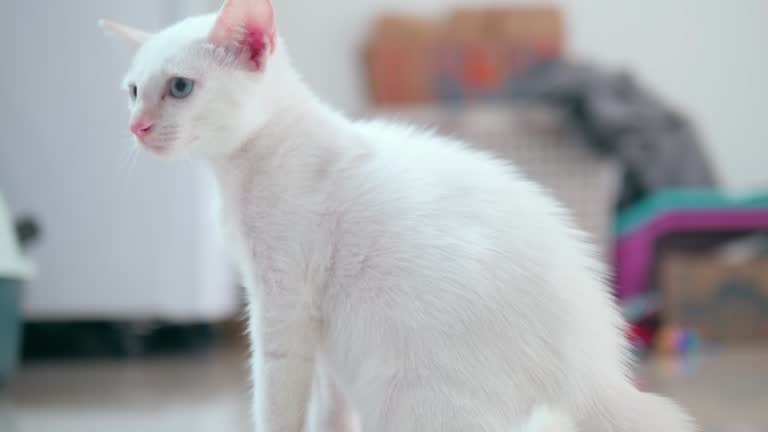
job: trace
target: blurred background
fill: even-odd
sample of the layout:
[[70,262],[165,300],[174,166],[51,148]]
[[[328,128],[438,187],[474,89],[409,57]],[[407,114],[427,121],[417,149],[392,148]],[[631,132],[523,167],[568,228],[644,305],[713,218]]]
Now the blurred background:
[[[704,432],[768,432],[768,205],[768,109],[768,57],[760,47],[768,37],[768,3],[763,0],[579,1],[364,0],[328,2],[274,0],[281,32],[299,69],[321,96],[354,117],[380,115],[436,128],[515,162],[526,173],[552,190],[574,213],[579,224],[593,236],[612,272],[612,288],[631,326],[628,333],[638,359],[638,386],[675,397],[700,420]],[[102,16],[154,31],[185,16],[217,10],[219,0],[84,0],[74,1],[5,2],[0,20],[0,423],[2,432],[91,431],[248,431],[247,347],[242,334],[242,296],[231,265],[221,251],[212,214],[213,187],[205,168],[194,163],[167,163],[138,152],[128,138],[125,94],[118,86],[130,58],[117,44],[103,37],[95,22]]]

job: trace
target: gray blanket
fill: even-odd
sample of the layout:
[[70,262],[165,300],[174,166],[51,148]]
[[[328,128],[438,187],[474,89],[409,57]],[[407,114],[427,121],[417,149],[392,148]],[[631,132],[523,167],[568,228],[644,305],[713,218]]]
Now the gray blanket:
[[638,85],[629,75],[608,73],[591,66],[559,62],[539,65],[522,77],[513,81],[509,90],[513,98],[530,98],[554,104],[564,110],[575,138],[601,153],[615,155],[624,166],[625,178],[618,207],[623,208],[662,188],[675,187],[716,187],[716,176],[692,126],[686,118],[666,105],[647,90]]

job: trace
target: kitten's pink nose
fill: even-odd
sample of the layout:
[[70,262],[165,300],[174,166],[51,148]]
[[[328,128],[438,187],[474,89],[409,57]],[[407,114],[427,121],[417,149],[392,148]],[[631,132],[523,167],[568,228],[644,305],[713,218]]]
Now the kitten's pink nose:
[[140,139],[146,137],[151,131],[153,127],[153,122],[146,118],[142,118],[137,121],[130,126],[130,131]]

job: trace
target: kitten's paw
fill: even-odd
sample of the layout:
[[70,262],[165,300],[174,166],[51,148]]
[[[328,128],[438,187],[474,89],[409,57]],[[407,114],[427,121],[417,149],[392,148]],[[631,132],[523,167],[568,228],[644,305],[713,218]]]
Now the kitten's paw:
[[576,428],[572,420],[566,415],[561,412],[550,409],[549,407],[542,406],[535,409],[531,417],[520,432],[576,432]]

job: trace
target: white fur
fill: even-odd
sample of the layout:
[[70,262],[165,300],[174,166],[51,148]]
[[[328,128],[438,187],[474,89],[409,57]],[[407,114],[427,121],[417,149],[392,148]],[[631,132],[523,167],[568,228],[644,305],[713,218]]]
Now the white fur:
[[[508,164],[453,140],[399,124],[351,121],[322,104],[299,79],[281,42],[259,72],[238,67],[232,53],[207,41],[215,17],[194,17],[152,36],[139,50],[125,82],[138,84],[140,97],[131,107],[134,116],[151,109],[161,132],[148,138],[168,156],[208,158],[220,184],[226,239],[240,265],[251,304],[257,430],[298,432],[304,424],[311,393],[314,408],[326,403],[328,409],[311,409],[307,430],[358,429],[367,432],[573,431],[598,432],[688,432],[694,429],[686,415],[668,400],[638,392],[631,384],[622,322],[592,249],[555,200]],[[162,100],[163,83],[175,74],[196,79],[198,85],[190,99]],[[558,407],[557,413],[545,410],[543,406]]]
[[523,432],[575,432],[576,429],[571,418],[561,413],[550,411],[549,408],[543,407],[539,407],[533,414],[529,420],[527,425],[523,428]]

